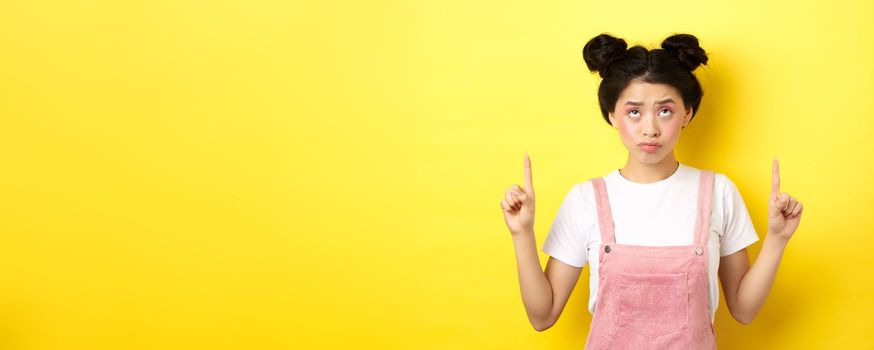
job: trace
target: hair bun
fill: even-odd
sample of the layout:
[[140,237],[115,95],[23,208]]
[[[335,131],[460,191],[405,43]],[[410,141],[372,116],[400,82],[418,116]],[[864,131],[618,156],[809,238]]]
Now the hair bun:
[[612,36],[606,33],[602,33],[589,40],[583,48],[583,57],[587,66],[591,72],[597,71],[603,79],[606,75],[606,69],[612,61],[623,54],[626,50],[627,44],[623,39]]
[[667,38],[662,42],[661,47],[667,51],[674,53],[682,64],[690,71],[692,71],[702,64],[706,64],[708,60],[706,53],[699,45],[698,39],[694,36],[689,34],[675,34]]

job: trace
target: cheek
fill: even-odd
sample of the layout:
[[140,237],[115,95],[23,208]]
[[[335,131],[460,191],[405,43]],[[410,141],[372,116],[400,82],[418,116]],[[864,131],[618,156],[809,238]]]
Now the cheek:
[[662,130],[665,137],[672,139],[679,137],[682,127],[682,120],[678,118],[670,121],[663,126]]
[[678,133],[681,128],[684,121],[682,118],[672,118],[666,125],[668,129],[673,131],[674,133]]
[[619,128],[618,128],[622,138],[623,138],[627,139],[632,137],[633,133],[632,127],[629,124],[620,122],[619,124]]

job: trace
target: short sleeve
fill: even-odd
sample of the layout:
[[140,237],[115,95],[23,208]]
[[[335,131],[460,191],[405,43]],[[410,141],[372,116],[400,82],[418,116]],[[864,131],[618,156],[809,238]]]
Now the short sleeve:
[[723,234],[720,239],[720,256],[726,256],[734,253],[758,241],[759,237],[754,227],[743,198],[736,186],[727,176],[720,174],[724,179],[723,193],[722,195],[724,212],[723,227]]
[[542,247],[543,252],[569,265],[582,268],[587,264],[587,247],[588,235],[586,222],[591,219],[586,216],[590,213],[584,193],[583,187],[587,183],[577,184],[569,190],[560,206]]

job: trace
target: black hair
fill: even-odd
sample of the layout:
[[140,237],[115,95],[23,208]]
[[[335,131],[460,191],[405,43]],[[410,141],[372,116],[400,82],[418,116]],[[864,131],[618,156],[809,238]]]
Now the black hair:
[[611,125],[608,115],[614,109],[620,94],[634,79],[649,83],[658,83],[667,84],[676,88],[682,97],[684,106],[693,108],[693,119],[700,107],[703,91],[699,82],[692,72],[699,66],[706,63],[708,59],[706,53],[700,46],[696,37],[689,34],[675,34],[668,37],[663,41],[660,48],[649,50],[639,45],[627,49],[625,40],[603,33],[589,40],[583,48],[584,61],[591,72],[598,72],[602,78],[598,92],[599,104],[604,120]]

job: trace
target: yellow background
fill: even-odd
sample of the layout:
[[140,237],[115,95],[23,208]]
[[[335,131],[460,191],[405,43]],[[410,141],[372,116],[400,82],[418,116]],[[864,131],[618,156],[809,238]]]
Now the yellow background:
[[[734,322],[721,302],[716,321],[718,344],[725,349],[869,348],[874,347],[874,287],[871,220],[874,118],[870,103],[874,88],[873,5],[867,1],[765,3],[753,0],[712,3],[697,1],[480,1],[291,1],[8,1],[0,6],[0,338],[1,349],[206,349],[361,348],[416,349],[580,349],[588,332],[588,267],[556,326],[540,334],[528,324],[520,297],[513,247],[501,215],[500,201],[509,185],[522,182],[522,152],[531,153],[538,205],[535,226],[539,250],[562,198],[573,185],[623,166],[626,153],[614,130],[600,119],[596,95],[598,78],[585,69],[580,50],[590,37],[605,31],[651,48],[673,32],[694,33],[710,56],[710,65],[696,71],[706,89],[701,109],[676,148],[678,160],[726,174],[739,186],[760,236],[764,234],[771,158],[780,157],[783,189],[805,203],[805,213],[781,265],[773,291],[758,318],[748,327]],[[750,248],[754,259],[762,241]]]

